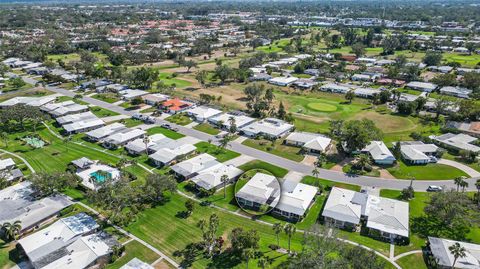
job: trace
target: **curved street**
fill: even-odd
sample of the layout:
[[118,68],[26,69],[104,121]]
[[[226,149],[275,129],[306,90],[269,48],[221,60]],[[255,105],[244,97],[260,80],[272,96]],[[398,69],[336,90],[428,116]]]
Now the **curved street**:
[[[453,180],[414,180],[414,181],[398,179],[389,179],[377,177],[349,175],[341,172],[324,169],[319,169],[319,177],[325,179],[337,182],[346,183],[375,188],[401,190],[412,184],[415,191],[426,191],[429,185],[443,186],[448,189],[452,188],[457,189]],[[312,175],[313,167],[289,160],[272,154],[249,147],[236,142],[231,142],[230,145],[232,150],[237,152],[272,164],[303,175]],[[213,136],[200,131],[171,123],[161,119],[157,119],[156,125],[167,123],[176,128],[180,133],[205,141],[212,141],[214,144],[218,140]],[[93,105],[101,107],[124,115],[131,116],[137,112],[127,110],[122,107],[93,98],[85,96],[81,100]],[[47,90],[67,96],[73,97],[76,92],[53,86],[46,86]],[[466,179],[469,186],[465,189],[471,191],[476,191],[475,183],[479,176]],[[35,85],[38,81],[32,78],[23,76],[24,81],[30,84]]]

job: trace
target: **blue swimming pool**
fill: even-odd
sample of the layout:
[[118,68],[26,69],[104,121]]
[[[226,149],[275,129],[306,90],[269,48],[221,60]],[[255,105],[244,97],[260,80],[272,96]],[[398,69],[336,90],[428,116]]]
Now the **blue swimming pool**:
[[97,182],[101,183],[106,181],[107,180],[112,178],[112,174],[108,172],[99,170],[99,171],[94,172],[90,174],[90,176],[95,178]]

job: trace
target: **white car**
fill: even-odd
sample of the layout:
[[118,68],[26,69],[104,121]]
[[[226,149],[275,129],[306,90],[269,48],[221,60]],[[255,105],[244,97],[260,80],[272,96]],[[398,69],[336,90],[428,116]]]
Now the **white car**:
[[443,188],[439,186],[431,185],[429,187],[428,185],[427,191],[430,192],[439,192],[443,191]]

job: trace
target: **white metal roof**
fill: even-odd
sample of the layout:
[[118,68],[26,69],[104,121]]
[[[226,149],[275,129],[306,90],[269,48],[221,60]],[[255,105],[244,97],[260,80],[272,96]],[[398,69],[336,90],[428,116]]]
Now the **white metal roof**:
[[172,166],[172,170],[176,172],[176,173],[186,177],[199,172],[205,169],[213,166],[218,164],[219,163],[216,159],[216,158],[206,153],[204,153],[197,156],[179,163]]
[[318,190],[316,187],[305,184],[287,180],[282,184],[282,194],[276,208],[282,211],[292,213],[300,216],[304,215],[304,214],[315,197]]
[[455,264],[455,268],[468,269],[476,269],[480,268],[480,245],[464,242],[446,239],[433,237],[428,237],[432,254],[437,260],[437,263],[442,266],[449,267],[453,266],[454,257],[448,248],[456,243],[458,243],[467,250],[465,252],[466,256],[464,257],[459,257]]

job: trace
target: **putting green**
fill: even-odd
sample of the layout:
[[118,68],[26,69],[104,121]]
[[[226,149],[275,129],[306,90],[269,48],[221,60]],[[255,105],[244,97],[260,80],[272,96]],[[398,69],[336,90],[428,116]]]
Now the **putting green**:
[[325,112],[333,112],[337,110],[337,106],[329,104],[323,103],[308,103],[307,106],[309,108],[316,111]]

